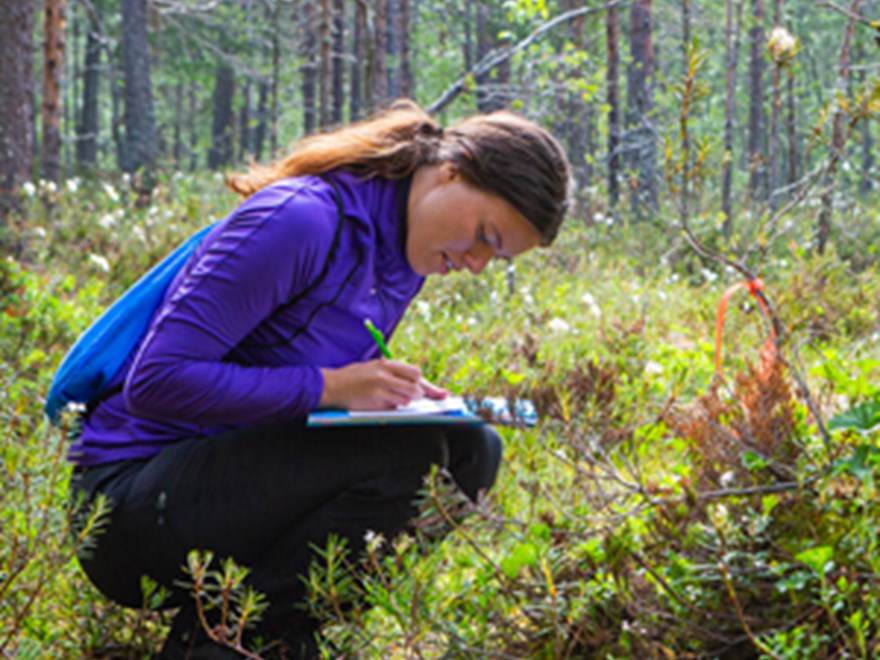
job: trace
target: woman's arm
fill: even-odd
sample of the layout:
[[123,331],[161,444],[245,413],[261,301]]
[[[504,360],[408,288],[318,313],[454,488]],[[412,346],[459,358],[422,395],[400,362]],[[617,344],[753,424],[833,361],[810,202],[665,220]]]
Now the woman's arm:
[[230,219],[195,263],[154,320],[130,371],[124,390],[127,405],[133,414],[152,419],[207,424],[235,424],[282,419],[303,415],[318,406],[325,380],[318,366],[246,366],[222,361],[263,319],[309,285],[326,260],[338,220],[334,203],[304,189],[293,193],[268,189],[252,197]]

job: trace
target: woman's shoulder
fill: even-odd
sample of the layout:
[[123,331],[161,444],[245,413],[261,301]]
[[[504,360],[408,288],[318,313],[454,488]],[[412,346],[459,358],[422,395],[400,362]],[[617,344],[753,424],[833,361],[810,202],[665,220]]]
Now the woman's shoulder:
[[258,221],[263,230],[278,237],[295,237],[301,241],[318,240],[334,235],[338,221],[338,210],[333,191],[329,183],[316,176],[302,176],[282,179],[256,192],[244,202],[233,215],[232,222],[248,224]]

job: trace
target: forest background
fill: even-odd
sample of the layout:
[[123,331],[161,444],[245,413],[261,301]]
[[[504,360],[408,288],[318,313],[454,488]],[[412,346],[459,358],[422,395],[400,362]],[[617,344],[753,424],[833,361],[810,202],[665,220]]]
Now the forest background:
[[[169,616],[148,611],[162,596],[146,581],[143,611],[122,610],[97,594],[77,568],[74,556],[98,539],[103,511],[68,513],[66,433],[47,425],[40,406],[58,361],[79,333],[137,277],[195,229],[230,212],[237,200],[223,191],[222,172],[267,160],[301,135],[365,116],[399,97],[416,98],[446,125],[472,112],[509,108],[536,120],[560,137],[574,165],[577,204],[556,245],[471,280],[454,276],[429,284],[395,339],[395,351],[456,391],[532,398],[542,416],[537,428],[505,429],[506,459],[497,488],[481,504],[467,507],[437,479],[427,482],[419,533],[399,540],[374,538],[363,564],[331,545],[313,573],[311,607],[325,618],[326,648],[363,657],[582,657],[869,658],[880,653],[880,499],[880,303],[877,120],[880,103],[880,2],[781,0],[579,2],[557,0],[0,0],[0,374],[3,429],[0,504],[0,648],[7,658],[149,657],[161,643]],[[194,555],[188,573],[206,607],[230,603],[230,612],[252,617],[259,603],[242,589],[238,570]],[[230,618],[221,636],[234,646],[239,619]]]

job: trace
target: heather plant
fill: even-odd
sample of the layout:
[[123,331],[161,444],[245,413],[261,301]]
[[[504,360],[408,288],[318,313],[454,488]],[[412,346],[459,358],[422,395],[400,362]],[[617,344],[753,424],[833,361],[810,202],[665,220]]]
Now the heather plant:
[[[661,225],[572,225],[551,250],[531,252],[514,264],[496,263],[481,278],[449,277],[429,283],[394,337],[395,354],[423,366],[428,376],[461,393],[532,398],[542,418],[535,428],[504,428],[505,458],[497,487],[476,505],[465,503],[441,472],[426,482],[418,521],[399,539],[369,538],[365,558],[352,557],[337,542],[325,547],[310,576],[310,608],[324,616],[323,643],[328,657],[437,657],[870,657],[878,651],[880,610],[876,491],[880,466],[880,279],[874,263],[853,263],[830,251],[819,257],[794,244],[771,244],[758,261],[773,312],[786,331],[779,352],[763,351],[773,325],[746,291],[731,297],[722,334],[722,375],[715,373],[715,337],[718,301],[741,276],[725,265],[687,255],[682,235]],[[3,652],[20,657],[149,657],[160,645],[170,617],[149,612],[164,595],[146,580],[142,610],[123,610],[91,588],[73,558],[99,540],[103,509],[72,514],[66,487],[65,430],[49,429],[41,414],[41,398],[64,351],[86,325],[151,263],[203,223],[222,215],[234,202],[213,178],[171,175],[161,179],[155,199],[140,207],[124,181],[90,182],[34,193],[17,225],[22,253],[0,263],[0,342],[4,420],[0,615]],[[245,569],[195,555],[179,580],[195,586],[213,633],[235,647],[263,601],[241,588]],[[698,239],[711,234],[712,222],[697,215],[690,224]]]

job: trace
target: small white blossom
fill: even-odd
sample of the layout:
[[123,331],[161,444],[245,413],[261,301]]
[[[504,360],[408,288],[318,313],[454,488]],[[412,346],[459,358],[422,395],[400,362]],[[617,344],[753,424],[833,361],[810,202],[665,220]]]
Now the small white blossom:
[[116,225],[116,220],[113,214],[105,214],[98,221],[100,226],[105,229],[110,229]]
[[137,225],[132,228],[132,232],[139,241],[146,244],[147,240],[146,234],[144,230],[140,225]]
[[66,180],[66,187],[69,192],[73,194],[77,192],[79,187],[79,183],[80,183],[78,178],[74,177]]
[[731,488],[735,483],[735,479],[736,475],[733,471],[727,471],[721,475],[720,479],[720,483],[722,487],[727,488]]
[[570,325],[564,320],[560,318],[552,318],[548,323],[548,327],[550,331],[554,333],[561,334],[568,333],[570,330]]
[[34,196],[36,192],[36,186],[30,181],[26,181],[21,188],[22,192],[25,196],[30,198]]
[[46,238],[47,234],[46,229],[40,226],[37,226],[33,228],[33,232],[37,237],[42,238]]
[[710,269],[702,268],[701,272],[705,280],[710,283],[715,282],[718,278],[718,274],[713,271],[709,270]]
[[90,254],[89,259],[97,268],[105,273],[110,273],[110,266],[108,260],[104,256],[95,254]]
[[39,182],[39,186],[40,190],[48,193],[53,194],[57,192],[57,186],[55,182],[51,180],[45,180],[41,179]]
[[119,195],[115,188],[110,184],[106,182],[102,182],[102,186],[107,196],[114,202],[119,201]]
[[662,374],[664,370],[662,365],[654,361],[648,361],[645,365],[644,371],[646,375],[657,375]]
[[416,302],[416,309],[419,314],[423,317],[425,321],[430,321],[431,313],[431,308],[430,304],[424,301],[420,300]]
[[523,302],[527,305],[532,305],[534,304],[534,300],[532,296],[528,294],[527,294],[523,296]]
[[581,302],[586,305],[592,315],[597,318],[600,318],[602,314],[601,309],[598,304],[595,298],[587,291],[581,298]]

